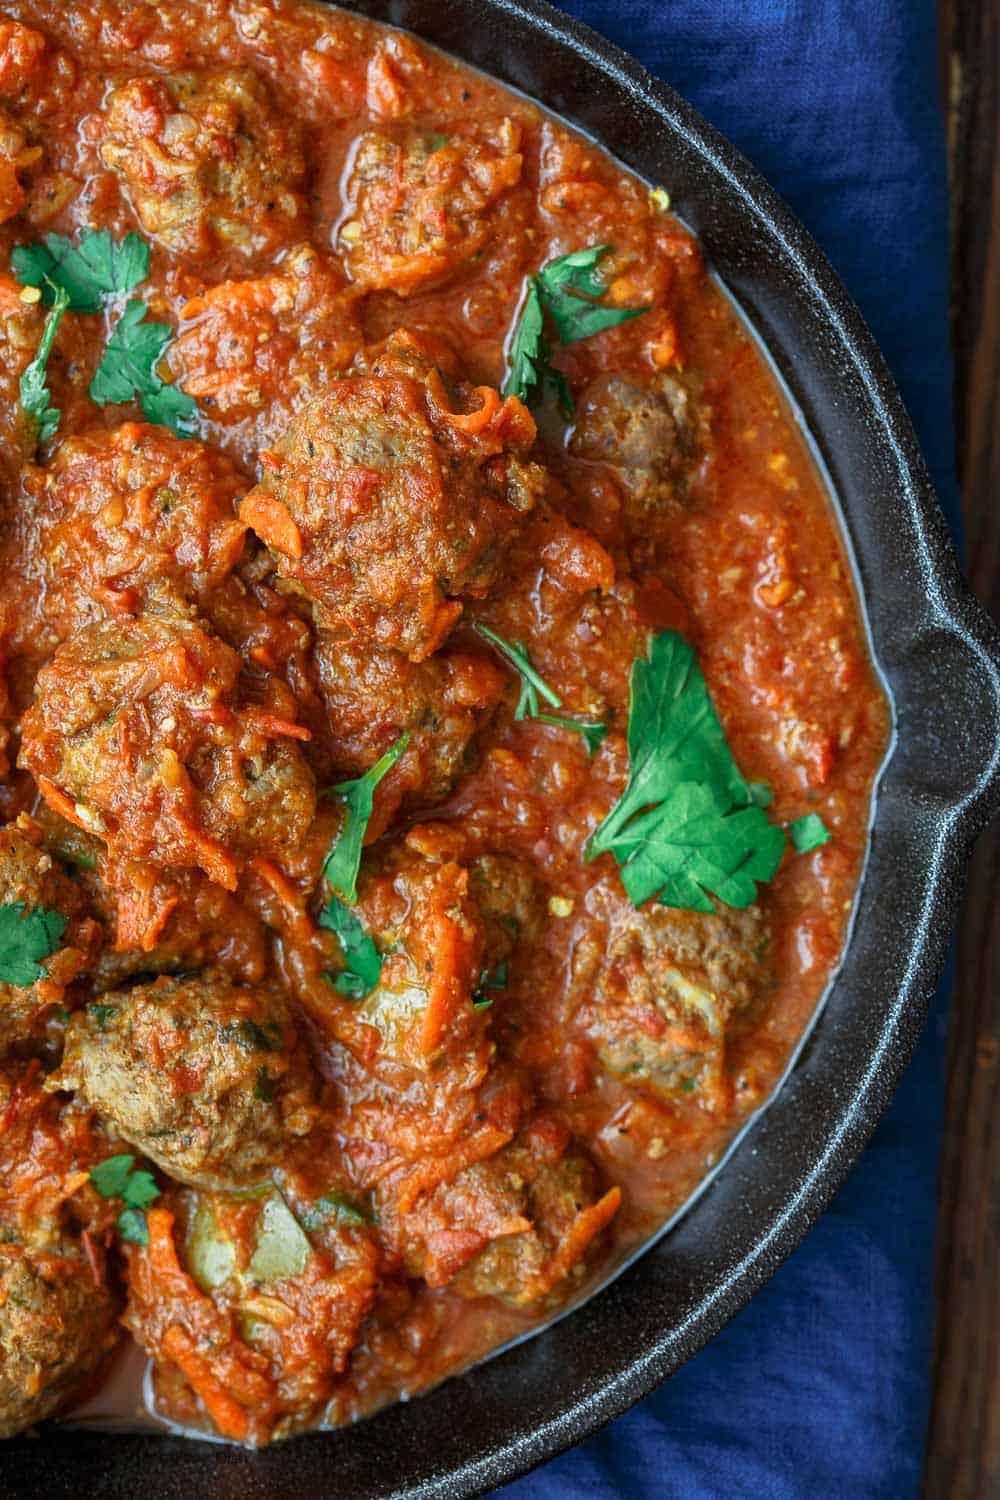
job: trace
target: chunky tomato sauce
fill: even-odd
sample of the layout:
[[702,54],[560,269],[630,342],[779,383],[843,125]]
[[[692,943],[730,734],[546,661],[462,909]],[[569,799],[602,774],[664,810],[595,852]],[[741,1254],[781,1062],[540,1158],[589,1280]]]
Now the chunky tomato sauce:
[[[829,498],[773,373],[666,198],[532,104],[401,34],[328,8],[279,0],[23,1],[0,13],[0,652],[0,1156],[0,1435],[19,1430],[94,1390],[114,1343],[132,1339],[151,1357],[150,1415],[252,1444],[350,1420],[439,1381],[577,1299],[681,1206],[779,1078],[841,953],[865,851],[871,796],[890,726]],[[703,884],[691,904],[632,903],[615,850],[588,859],[588,844],[630,781],[630,673],[657,641],[693,655],[745,794],[768,806],[754,827],[822,829],[734,906]],[[561,305],[544,268],[589,251]],[[111,1402],[134,1415],[134,1389]]]

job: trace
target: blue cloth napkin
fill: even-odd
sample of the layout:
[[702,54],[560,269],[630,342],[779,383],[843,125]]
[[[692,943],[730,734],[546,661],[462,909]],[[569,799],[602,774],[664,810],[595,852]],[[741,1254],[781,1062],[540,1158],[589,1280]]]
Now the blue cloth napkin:
[[[868,1150],[831,1208],[773,1280],[717,1338],[659,1391],[596,1437],[504,1490],[505,1500],[905,1500],[919,1494],[926,1420],[936,1174],[943,1093],[947,986],[943,986],[915,1060]],[[566,0],[564,8],[628,50],[678,90],[745,152],[785,197],[823,247],[862,309],[902,389],[954,530],[958,513],[952,462],[951,375],[947,335],[947,210],[944,141],[937,86],[935,0]]]

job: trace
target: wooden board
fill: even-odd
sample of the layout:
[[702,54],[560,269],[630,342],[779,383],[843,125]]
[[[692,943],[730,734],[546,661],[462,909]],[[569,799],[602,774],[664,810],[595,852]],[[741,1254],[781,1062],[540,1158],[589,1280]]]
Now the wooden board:
[[[950,1049],[947,1119],[942,1159],[932,1403],[924,1491],[925,1500],[1000,1500],[1000,828],[983,837],[973,860],[961,926]],[[978,595],[1000,619],[1000,0],[942,0],[942,65],[949,108],[949,140],[952,175],[952,316],[956,366],[956,430],[970,579]]]

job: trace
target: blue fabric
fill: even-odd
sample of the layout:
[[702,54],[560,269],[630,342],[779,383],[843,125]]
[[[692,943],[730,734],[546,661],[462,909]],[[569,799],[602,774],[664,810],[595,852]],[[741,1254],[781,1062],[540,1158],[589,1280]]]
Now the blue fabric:
[[[773,1280],[716,1340],[655,1394],[598,1436],[504,1490],[504,1500],[905,1500],[919,1494],[927,1405],[933,1233],[946,1026],[945,986],[915,1060],[866,1154],[831,1208]],[[944,139],[937,92],[935,0],[569,0],[563,7],[621,45],[688,98],[747,154],[786,198],[827,253],[860,305],[903,391],[952,526],[958,530],[951,444],[951,379],[947,335],[947,214]]]

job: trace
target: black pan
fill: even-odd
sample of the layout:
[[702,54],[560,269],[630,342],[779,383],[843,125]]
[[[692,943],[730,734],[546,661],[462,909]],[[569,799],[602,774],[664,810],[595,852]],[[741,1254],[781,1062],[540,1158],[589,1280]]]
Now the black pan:
[[593,1300],[545,1333],[428,1395],[339,1434],[311,1436],[259,1454],[171,1438],[43,1428],[40,1440],[17,1439],[0,1451],[0,1492],[9,1497],[80,1495],[158,1500],[348,1497],[352,1500],[457,1500],[502,1483],[582,1438],[638,1400],[702,1347],[771,1275],[823,1210],[857,1159],[910,1057],[939,976],[972,840],[1000,801],[1000,637],[965,588],[908,418],[877,348],[843,286],[789,210],[743,158],[681,99],[616,48],[539,0],[356,0],[353,9],[405,27],[532,96],[593,135],[648,180],[669,183],[675,204],[772,352],[828,465],[859,567],[877,655],[895,702],[898,736],[878,797],[870,859],[845,964],[799,1063],[773,1104],[743,1139],[713,1184],[675,1229]]

